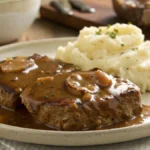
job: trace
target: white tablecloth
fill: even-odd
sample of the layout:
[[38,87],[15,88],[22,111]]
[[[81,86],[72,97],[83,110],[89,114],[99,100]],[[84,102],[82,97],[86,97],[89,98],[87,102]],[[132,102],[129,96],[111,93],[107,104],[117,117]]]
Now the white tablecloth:
[[31,144],[19,142],[13,141],[2,139],[0,139],[0,150],[150,150],[150,137],[146,137],[148,138],[145,138],[128,142],[120,143],[116,144],[104,145],[96,146],[78,147],[61,147],[53,146],[41,145]]

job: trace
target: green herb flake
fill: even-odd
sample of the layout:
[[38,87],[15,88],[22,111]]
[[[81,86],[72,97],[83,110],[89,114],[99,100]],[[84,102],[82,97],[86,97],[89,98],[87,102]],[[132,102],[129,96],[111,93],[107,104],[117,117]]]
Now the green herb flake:
[[118,33],[119,32],[118,29],[114,29],[114,32]]
[[109,24],[108,23],[107,28],[110,28],[112,26]]
[[133,52],[135,50],[138,50],[138,48],[132,48]]
[[133,23],[129,22],[128,21],[128,25],[131,25]]
[[40,86],[42,84],[39,82],[35,84],[38,86]]
[[102,31],[100,28],[96,33],[96,35],[100,35]]
[[126,70],[129,70],[129,68],[126,68]]
[[124,44],[121,44],[122,47],[124,47]]
[[48,95],[45,95],[45,98],[48,98]]
[[116,38],[116,33],[112,32],[111,33],[110,31],[109,36],[114,39]]

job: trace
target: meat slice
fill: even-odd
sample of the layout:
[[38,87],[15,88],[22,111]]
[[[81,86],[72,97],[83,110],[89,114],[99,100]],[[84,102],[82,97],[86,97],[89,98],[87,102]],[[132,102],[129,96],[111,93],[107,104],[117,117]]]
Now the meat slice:
[[48,56],[43,56],[36,54],[35,55],[28,57],[21,57],[9,58],[6,60],[0,63],[0,104],[2,107],[6,107],[10,109],[15,109],[16,107],[17,106],[21,104],[21,100],[19,97],[20,93],[28,86],[34,82],[37,78],[42,77],[54,75],[60,73],[67,72],[71,72],[76,70],[78,69],[74,66],[70,64],[65,63],[59,60],[55,60],[47,57]]
[[67,73],[59,74],[54,76],[50,76],[42,78],[38,78],[36,82],[27,88],[25,90],[21,95],[22,101],[28,110],[34,117],[37,121],[42,123],[51,128],[58,130],[68,130],[72,131],[77,130],[87,130],[98,129],[102,126],[109,125],[131,118],[136,115],[140,114],[142,108],[140,95],[140,91],[138,87],[129,81],[119,78],[115,78],[105,73],[100,70],[92,70],[94,71],[82,72]]

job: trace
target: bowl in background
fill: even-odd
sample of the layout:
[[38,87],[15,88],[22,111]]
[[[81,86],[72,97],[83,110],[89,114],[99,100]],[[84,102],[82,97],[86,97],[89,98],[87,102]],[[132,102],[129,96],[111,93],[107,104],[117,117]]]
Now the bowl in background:
[[0,44],[2,44],[9,43],[18,39],[21,35],[33,22],[37,15],[39,8],[40,8],[41,0],[0,0]]
[[150,0],[112,0],[113,6],[115,11],[118,15],[119,16],[123,19],[129,22],[133,22],[132,23],[137,25],[140,26],[150,26]]

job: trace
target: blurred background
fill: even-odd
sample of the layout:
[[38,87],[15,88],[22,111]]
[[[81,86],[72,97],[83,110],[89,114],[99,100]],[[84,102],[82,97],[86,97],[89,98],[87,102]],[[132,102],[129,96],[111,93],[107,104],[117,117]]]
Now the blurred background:
[[[84,3],[96,9],[96,12],[92,13],[84,12],[82,12],[75,10],[73,15],[64,15],[57,11],[56,13],[58,13],[58,17],[54,20],[52,16],[53,14],[51,13],[56,11],[49,5],[52,0],[42,0],[41,4],[42,6],[41,10],[42,14],[42,17],[40,13],[40,11],[36,19],[32,25],[23,35],[19,40],[20,41],[25,41],[41,39],[45,38],[49,38],[68,37],[77,36],[79,32],[79,30],[83,28],[85,26],[90,26],[94,25],[95,26],[111,24],[117,22],[116,17],[116,15],[113,9],[112,2],[111,0],[82,0]],[[47,13],[43,11],[47,9]],[[80,20],[76,19],[78,18],[82,18]],[[67,0],[63,0],[61,1],[65,1]],[[49,6],[49,10],[48,12],[48,8]],[[45,15],[44,13],[46,13],[46,17]],[[69,20],[68,22],[65,20]],[[50,16],[50,18],[47,17]],[[64,23],[67,22],[66,24]]]
[[[104,26],[109,24],[113,24],[117,22],[124,22],[126,23],[131,22],[137,25],[141,26],[145,34],[146,32],[146,37],[148,40],[150,33],[149,35],[149,30],[146,26],[148,25],[143,25],[143,20],[142,16],[144,13],[144,19],[145,17],[145,13],[147,18],[149,18],[149,12],[147,14],[147,10],[149,11],[149,3],[145,4],[146,0],[141,3],[141,1],[136,0],[125,0],[126,4],[121,3],[124,1],[120,0],[80,0],[81,3],[77,4],[75,3],[79,0],[41,0],[41,6],[36,18],[32,25],[22,33],[20,37],[15,42],[27,41],[43,39],[48,38],[52,38],[69,37],[76,36],[79,34],[79,30],[83,28],[85,26]],[[78,8],[79,7],[84,4],[86,5],[86,9]],[[16,24],[19,23],[20,22],[16,22]],[[146,9],[146,13],[144,12]],[[68,13],[69,11],[69,14],[65,14]],[[23,17],[22,20],[24,19]]]

